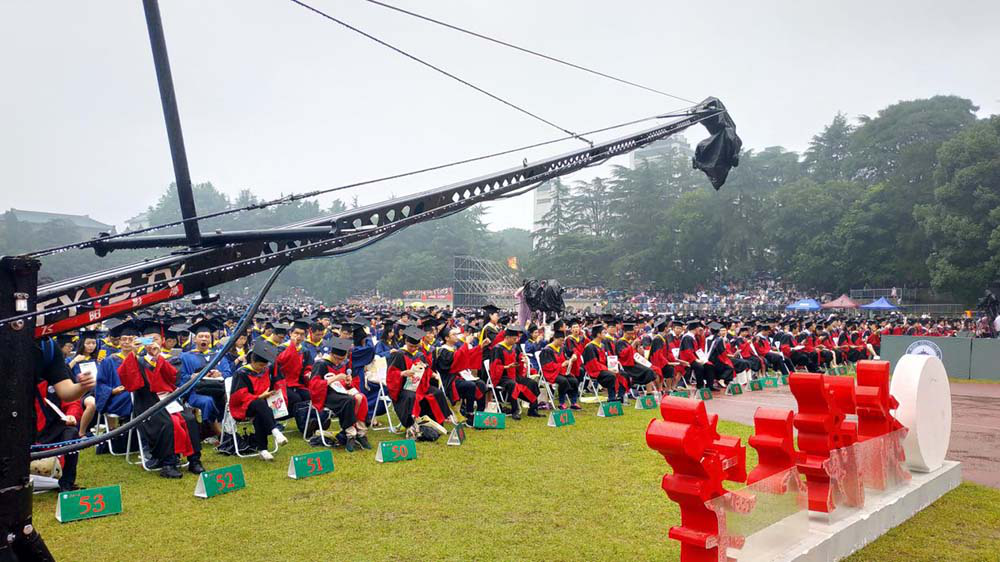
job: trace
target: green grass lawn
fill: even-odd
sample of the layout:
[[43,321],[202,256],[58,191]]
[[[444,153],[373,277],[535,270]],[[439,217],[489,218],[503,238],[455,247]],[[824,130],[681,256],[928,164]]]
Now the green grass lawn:
[[[544,419],[508,420],[508,430],[468,431],[468,440],[460,447],[447,446],[443,438],[434,444],[418,443],[418,460],[383,464],[374,461],[374,450],[350,453],[334,449],[335,473],[294,481],[286,476],[289,456],[311,450],[297,436],[279,452],[275,463],[205,454],[206,467],[216,468],[237,462],[244,464],[247,489],[207,500],[194,497],[195,477],[187,473],[182,480],[166,480],[112,457],[85,452],[81,461],[81,486],[122,485],[123,515],[65,524],[55,521],[55,493],[36,496],[35,523],[58,559],[153,560],[313,560],[673,560],[678,558],[679,544],[665,537],[670,526],[679,523],[679,511],[660,489],[660,480],[668,468],[663,458],[645,446],[644,429],[656,412],[627,409],[624,418],[598,418],[592,404],[577,417],[576,426],[548,428]],[[859,554],[856,560],[901,559],[884,554],[907,548],[907,561],[950,559],[949,540],[970,553],[997,551],[999,491],[966,485]],[[752,428],[722,421],[719,431],[746,439]],[[385,432],[372,432],[373,441],[389,438]],[[748,448],[748,466],[756,463],[755,451]],[[965,508],[974,498],[976,509]]]

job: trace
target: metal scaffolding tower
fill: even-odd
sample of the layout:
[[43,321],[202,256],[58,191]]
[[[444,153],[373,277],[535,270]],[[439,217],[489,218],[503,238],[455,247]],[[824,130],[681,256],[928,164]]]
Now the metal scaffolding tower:
[[513,294],[521,286],[516,272],[508,267],[505,263],[464,255],[455,255],[454,263],[453,307],[458,308],[478,308],[490,301],[502,308],[513,308],[517,302]]

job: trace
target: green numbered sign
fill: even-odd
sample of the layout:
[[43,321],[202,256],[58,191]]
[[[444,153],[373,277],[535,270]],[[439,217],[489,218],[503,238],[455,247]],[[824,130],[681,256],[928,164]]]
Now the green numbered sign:
[[376,452],[376,461],[381,462],[392,462],[417,459],[415,440],[409,439],[407,440],[402,440],[381,442]]
[[685,398],[690,398],[689,393],[685,390],[674,390],[670,392],[670,396]]
[[556,410],[551,412],[548,421],[548,427],[560,427],[568,425],[575,425],[575,418],[572,410]]
[[289,461],[288,472],[289,477],[295,479],[300,479],[323,474],[329,473],[334,471],[334,465],[332,451],[328,450],[322,450],[306,454],[293,456]]
[[652,394],[648,394],[642,396],[638,398],[635,404],[635,409],[642,410],[656,409],[657,403],[656,396]]
[[463,423],[458,423],[453,429],[451,433],[447,442],[447,445],[459,446],[463,444],[466,438],[466,434],[464,428],[467,426]]
[[778,386],[778,382],[777,377],[769,376],[764,378],[764,386],[767,388],[775,388]]
[[245,488],[245,480],[242,465],[231,465],[231,466],[203,472],[199,476],[195,491],[195,497],[210,498]]
[[750,381],[750,391],[759,391],[763,390],[763,383],[761,379],[754,379]]
[[475,412],[474,423],[474,428],[481,429],[505,429],[505,423],[506,415],[501,413],[481,412]]
[[788,376],[786,375],[781,375],[779,380],[781,384],[786,386],[789,384],[788,381]]
[[726,394],[731,395],[736,395],[743,394],[742,388],[740,384],[735,382],[732,382],[727,385]]
[[624,413],[624,409],[623,404],[619,401],[615,401],[613,402],[606,402],[602,403],[598,411],[598,417],[609,417],[622,416]]
[[122,513],[122,506],[120,485],[111,486],[64,492],[60,492],[56,506],[56,519],[63,523]]
[[712,392],[707,388],[700,388],[697,393],[698,398],[704,401],[711,400],[713,397]]

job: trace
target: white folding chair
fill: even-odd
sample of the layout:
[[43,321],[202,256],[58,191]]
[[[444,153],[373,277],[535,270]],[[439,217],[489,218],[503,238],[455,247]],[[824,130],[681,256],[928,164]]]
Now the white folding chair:
[[[125,456],[127,461],[131,451],[130,449],[133,429],[127,432],[126,449],[124,452],[115,452],[112,439],[107,441],[109,454],[113,456]],[[105,414],[99,414],[99,426],[103,424],[104,430],[102,434],[111,431],[110,419],[120,420],[119,416],[112,414],[103,413]]]
[[557,405],[558,389],[556,384],[549,383],[541,372],[541,362],[540,351],[534,354],[536,361],[539,366],[539,372],[538,383],[545,392],[552,410],[557,410]]
[[[393,403],[387,392],[385,385],[378,381],[379,387],[379,391],[375,403],[376,413],[379,406],[380,405],[384,406],[386,412],[385,415],[387,419],[388,425],[387,427],[382,427],[370,428],[375,431],[380,430],[387,430],[391,433],[397,434],[398,430],[392,419]],[[373,421],[379,416],[373,414]]]
[[486,383],[489,389],[492,393],[493,398],[497,408],[501,408],[502,401],[499,399],[504,396],[502,389],[498,389],[493,383],[490,373],[490,360],[484,360],[484,368],[486,372]]
[[[231,415],[230,408],[231,389],[233,379],[230,377],[224,380],[226,399],[225,410],[222,424],[223,434],[223,438],[228,435],[233,439],[233,447],[237,457],[244,458],[259,456],[259,452],[255,453],[245,454],[241,453],[239,446],[239,442],[236,429],[240,426],[252,425],[252,422],[247,420],[242,421],[238,421]],[[268,451],[272,454],[277,453],[279,445],[276,442],[272,448]],[[224,440],[220,438],[220,446]]]
[[[315,417],[317,424],[316,434],[319,435],[321,443],[329,448],[330,444],[327,439],[323,428],[322,427],[322,419],[320,411],[309,402],[308,407],[307,416],[302,429],[302,435],[303,439],[308,441],[308,437],[306,433],[312,418]],[[325,409],[330,415],[331,424],[335,418],[330,411]]]

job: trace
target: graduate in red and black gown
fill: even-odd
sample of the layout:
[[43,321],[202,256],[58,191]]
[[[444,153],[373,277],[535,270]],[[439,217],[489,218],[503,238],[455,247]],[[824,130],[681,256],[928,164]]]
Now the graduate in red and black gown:
[[649,348],[649,358],[653,370],[657,377],[657,390],[661,392],[668,392],[674,388],[674,369],[671,364],[672,354],[667,343],[670,325],[668,318],[664,318],[654,322],[654,334],[650,337]]
[[650,368],[635,362],[636,349],[640,342],[636,335],[636,322],[631,319],[622,323],[622,336],[615,341],[615,350],[619,360],[620,368],[627,381],[626,385],[642,387],[656,380],[656,374]]
[[605,328],[603,324],[597,324],[590,328],[591,339],[584,347],[583,355],[584,369],[586,374],[607,390],[609,401],[618,401],[624,398],[625,389],[619,384],[619,377],[610,371],[607,364],[607,355],[602,343],[605,339]]
[[[77,438],[77,427],[78,421],[66,419],[57,412],[56,408],[62,409],[67,404],[80,401],[80,397],[95,388],[96,378],[93,374],[81,374],[75,383],[71,377],[71,372],[55,340],[50,337],[38,341],[36,351],[36,371],[34,392],[35,396],[33,413],[35,417],[35,443],[57,443]],[[76,485],[76,477],[79,458],[79,453],[70,453],[62,457],[62,474],[58,482],[61,491],[69,491],[79,489]],[[64,417],[78,415],[63,410]]]
[[[175,399],[172,404],[159,410],[139,426],[140,438],[145,446],[149,448],[152,467],[159,467],[161,478],[181,478],[181,472],[177,469],[178,455],[185,456],[189,460],[188,471],[197,475],[205,470],[201,462],[201,442],[199,426],[195,416]],[[175,390],[179,372],[162,352],[159,344],[155,342],[146,345],[142,351],[128,353],[117,371],[122,384],[132,395],[134,413],[139,414],[157,405],[163,397]]]
[[714,336],[709,344],[708,359],[705,369],[712,371],[713,382],[708,385],[711,390],[725,390],[726,386],[731,383],[734,375],[734,367],[728,352],[724,326],[716,322],[710,322],[709,329]]
[[[766,363],[764,359],[757,355],[751,339],[751,326],[745,325],[739,328],[738,335],[734,340],[734,345],[740,360],[740,368],[738,372],[742,372],[745,368],[763,375],[766,371]],[[734,367],[739,362],[734,360]]]
[[753,344],[754,348],[759,356],[765,361],[769,368],[775,371],[780,371],[783,375],[787,376],[790,372],[782,353],[773,350],[771,346],[771,334],[772,330],[771,326],[767,324],[760,325],[760,332],[754,337]]
[[[315,358],[309,347],[303,345],[309,323],[306,319],[297,319],[288,328],[288,341],[279,345],[282,349],[275,362],[278,387],[283,391],[288,407],[289,414],[295,418],[300,427],[304,426],[308,411],[308,405],[310,401],[310,393],[307,387],[307,380]],[[282,325],[275,325],[275,333],[281,333],[286,326]]]
[[416,417],[425,415],[431,417],[439,424],[443,424],[451,413],[447,398],[441,389],[430,384],[433,375],[429,367],[431,362],[420,349],[420,343],[426,332],[416,326],[409,326],[403,331],[404,343],[402,348],[392,352],[388,361],[386,384],[396,412],[401,424],[407,429],[407,438],[415,438],[419,430],[415,423]]
[[586,335],[583,330],[579,319],[575,318],[571,318],[566,321],[566,325],[570,328],[564,343],[565,350],[564,355],[573,361],[569,373],[579,378],[586,376],[583,367],[583,354],[587,341]]
[[254,426],[253,445],[263,460],[270,461],[275,459],[268,449],[268,436],[273,435],[278,446],[287,444],[287,439],[277,426],[273,412],[266,400],[272,395],[281,392],[272,369],[268,369],[268,365],[277,359],[279,348],[262,337],[256,341],[252,347],[249,360],[233,374],[233,380],[229,405],[230,414],[236,421],[252,420]]
[[556,384],[558,393],[559,409],[566,409],[567,396],[570,401],[570,409],[576,410],[583,409],[578,405],[580,379],[571,373],[573,362],[572,356],[567,359],[566,354],[567,349],[564,344],[566,333],[560,329],[553,332],[552,341],[540,351],[540,366],[542,376],[551,384]]
[[714,387],[714,371],[710,365],[699,359],[697,354],[698,350],[703,349],[699,345],[699,340],[703,338],[703,332],[704,328],[700,321],[693,321],[688,323],[687,327],[687,331],[681,338],[679,349],[679,359],[688,364],[695,377],[697,388]]
[[444,332],[444,344],[435,349],[436,356],[433,363],[441,377],[446,394],[454,405],[461,399],[460,413],[467,418],[473,418],[475,411],[485,411],[488,386],[485,382],[474,375],[482,363],[483,350],[487,348],[489,342],[484,339],[474,346],[462,343],[459,338],[462,331],[458,328],[446,328]]
[[490,375],[493,385],[503,390],[510,403],[511,413],[513,420],[521,420],[519,400],[523,399],[529,402],[528,416],[535,417],[542,417],[538,412],[538,401],[539,387],[537,382],[529,378],[525,358],[518,343],[523,335],[523,330],[515,326],[508,326],[504,331],[502,340],[494,347],[490,368]]
[[349,355],[354,342],[350,339],[342,338],[331,338],[321,350],[323,354],[313,365],[309,386],[312,406],[320,412],[327,408],[337,418],[342,430],[337,439],[344,444],[346,451],[352,452],[360,448],[368,449],[372,448],[367,438],[367,429],[366,422],[368,410],[368,402],[364,394],[358,390],[358,378],[353,371],[352,361]]

